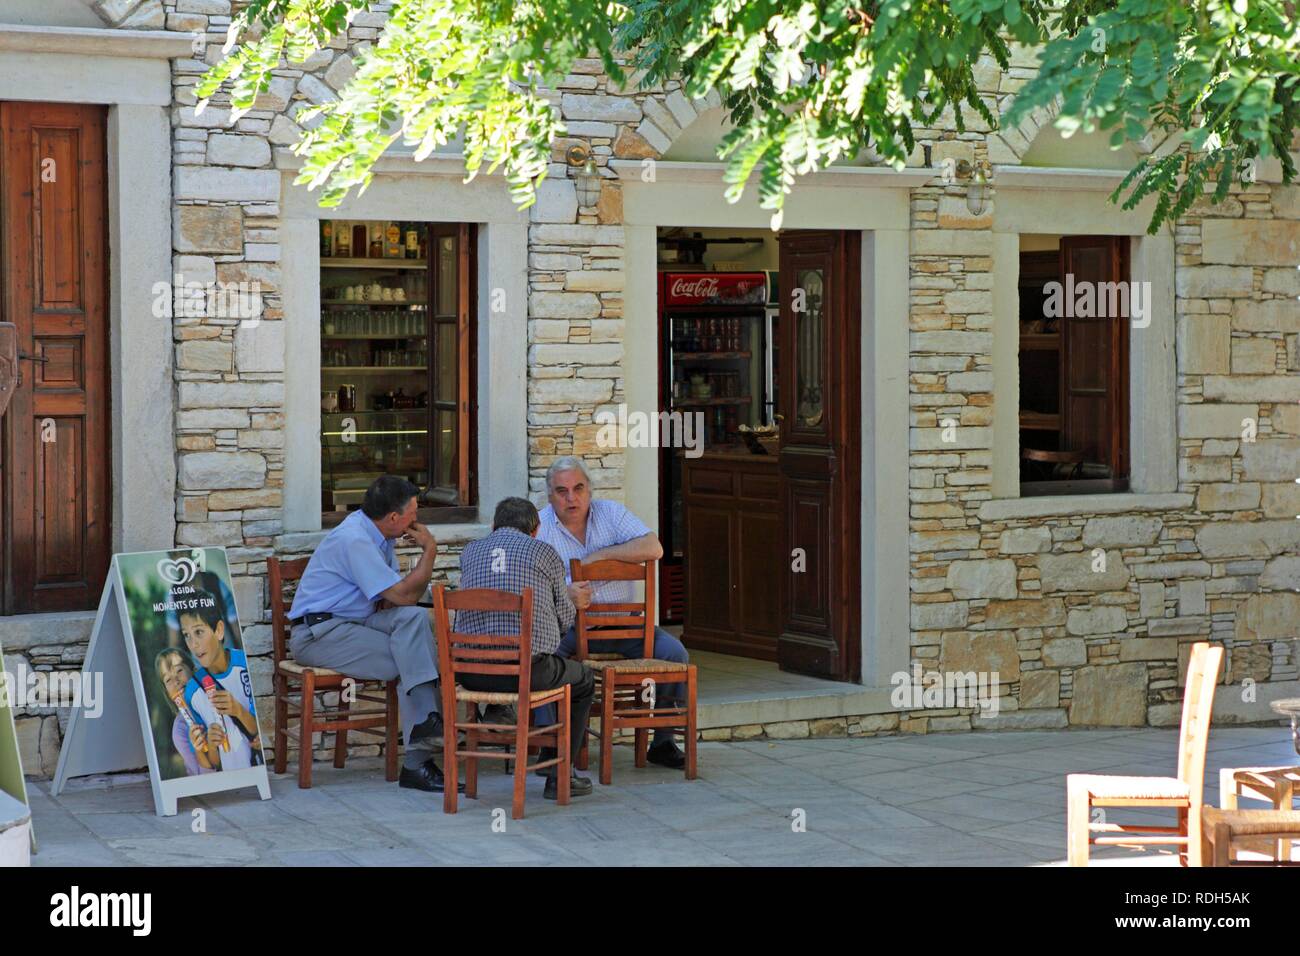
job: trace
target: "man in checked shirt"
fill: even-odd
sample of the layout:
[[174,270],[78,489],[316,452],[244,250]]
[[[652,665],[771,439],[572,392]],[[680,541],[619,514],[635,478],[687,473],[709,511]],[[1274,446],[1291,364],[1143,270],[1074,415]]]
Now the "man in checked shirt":
[[[591,670],[584,663],[556,655],[562,634],[573,625],[576,615],[572,592],[582,590],[566,584],[565,570],[555,549],[536,538],[540,524],[537,508],[527,499],[511,497],[502,500],[495,509],[492,534],[466,545],[460,557],[460,589],[489,588],[520,594],[526,586],[533,589],[531,690],[545,690],[571,684],[570,754],[576,756],[586,733],[595,684]],[[465,634],[517,634],[520,615],[504,612],[458,611],[452,629]],[[518,680],[511,676],[462,674],[459,682],[469,690],[504,692],[516,690]],[[571,772],[570,794],[583,796],[592,792],[591,780]],[[546,768],[545,799],[557,799],[556,767]],[[554,713],[554,704],[538,711],[539,722],[544,721],[544,713]],[[553,749],[542,750],[542,760],[554,758]],[[526,719],[526,708],[520,707],[521,719]]]

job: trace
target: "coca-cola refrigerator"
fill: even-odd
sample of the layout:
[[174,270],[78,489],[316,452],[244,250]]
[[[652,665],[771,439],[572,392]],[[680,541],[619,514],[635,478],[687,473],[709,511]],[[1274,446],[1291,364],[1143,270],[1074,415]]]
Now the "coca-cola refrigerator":
[[[768,276],[762,272],[663,272],[659,276],[660,344],[660,410],[694,416],[693,422],[702,424],[704,450],[743,445],[738,427],[767,424],[774,409],[771,394],[771,338],[768,333]],[[668,624],[683,621],[685,601],[682,561],[684,546],[681,449],[665,447],[660,454],[660,525],[664,554],[661,564],[661,619]]]

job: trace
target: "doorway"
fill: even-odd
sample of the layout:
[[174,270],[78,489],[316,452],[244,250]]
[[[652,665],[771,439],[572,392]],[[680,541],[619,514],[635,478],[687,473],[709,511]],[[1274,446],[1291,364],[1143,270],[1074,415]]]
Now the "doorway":
[[97,603],[111,554],[109,371],[107,277],[106,107],[7,102],[0,107],[0,320],[15,325],[19,356],[17,388],[0,427],[0,611],[9,614],[92,609]]
[[660,521],[665,547],[662,620],[681,622],[683,642],[690,648],[778,662],[782,670],[847,681],[860,678],[860,369],[860,233],[854,231],[689,229],[659,229],[660,412],[696,417],[703,448],[662,448],[660,455]]

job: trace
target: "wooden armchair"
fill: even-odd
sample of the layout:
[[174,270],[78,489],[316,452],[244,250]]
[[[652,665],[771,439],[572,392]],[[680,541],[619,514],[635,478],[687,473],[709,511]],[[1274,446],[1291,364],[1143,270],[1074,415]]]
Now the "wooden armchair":
[[[1179,737],[1180,742],[1177,777],[1071,774],[1067,776],[1067,813],[1068,863],[1072,866],[1087,866],[1090,845],[1172,845],[1184,847],[1180,856],[1185,865],[1203,866],[1202,819],[1204,767],[1214,696],[1224,650],[1202,642],[1193,644],[1187,676]],[[1171,807],[1177,810],[1177,825],[1171,827],[1093,823],[1090,818],[1091,807]],[[1091,836],[1095,833],[1146,833],[1155,836]]]
[[[479,759],[513,760],[514,788],[511,818],[522,819],[525,814],[525,784],[527,771],[557,766],[557,804],[566,805],[570,801],[571,765],[569,723],[571,688],[568,684],[548,690],[531,690],[531,638],[533,605],[533,589],[525,587],[520,595],[493,589],[447,590],[446,585],[438,585],[433,594],[441,676],[442,712],[444,716],[444,813],[457,813],[458,759],[466,758],[465,793],[470,798],[477,797],[477,768]],[[465,634],[452,631],[449,610],[516,613],[520,615],[519,633],[499,635]],[[518,678],[515,692],[472,691],[459,686],[459,677],[468,674],[511,676]],[[481,722],[476,713],[478,704],[516,704],[516,720],[513,724]],[[556,704],[558,715],[555,724],[529,728],[533,710],[548,704]],[[557,757],[528,763],[529,748],[544,743],[554,745]],[[487,751],[479,746],[484,737],[495,737],[508,743],[513,735],[513,754],[509,747]],[[464,719],[459,716],[457,703],[468,703]],[[466,739],[463,748],[456,744],[463,729]]]
[[[597,682],[592,714],[599,716],[601,755],[600,782],[608,786],[612,781],[612,746],[614,733],[622,729],[635,730],[635,766],[645,768],[649,730],[669,726],[684,735],[685,777],[689,780],[697,777],[696,734],[697,673],[695,665],[654,659],[655,560],[639,563],[607,560],[585,565],[575,558],[571,562],[571,577],[574,582],[644,581],[643,601],[623,603],[595,603],[577,612],[575,657],[591,667]],[[651,684],[683,683],[687,687],[684,707],[655,708],[648,697]],[[598,650],[603,643],[634,638],[643,641],[641,658],[627,658]],[[585,740],[577,761],[579,769],[587,769],[588,749]]]
[[[385,777],[390,782],[398,779],[398,737],[400,726],[396,681],[361,680],[328,668],[304,666],[294,661],[288,652],[286,584],[300,580],[310,559],[306,558],[283,561],[273,556],[267,559],[272,604],[275,773],[286,772],[289,735],[293,735],[299,743],[299,788],[311,788],[314,733],[335,732],[334,767],[344,768],[350,730],[385,738]],[[315,698],[332,690],[339,693],[338,705],[329,707]],[[354,710],[351,691],[362,707]],[[290,724],[297,717],[297,728]]]

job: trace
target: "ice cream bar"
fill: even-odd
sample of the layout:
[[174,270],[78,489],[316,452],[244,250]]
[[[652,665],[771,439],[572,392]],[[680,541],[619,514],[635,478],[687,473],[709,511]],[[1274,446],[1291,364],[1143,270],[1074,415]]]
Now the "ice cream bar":
[[[224,732],[222,743],[222,750],[229,753],[230,747],[230,729],[225,719],[224,715],[222,715],[222,728]],[[215,680],[209,673],[204,672],[201,678],[201,686],[206,691],[217,687]]]
[[[179,713],[185,722],[188,728],[194,727],[196,723],[185,704],[183,694],[178,694],[172,699],[177,707]],[[208,748],[205,741],[200,744],[202,752],[206,753]]]

